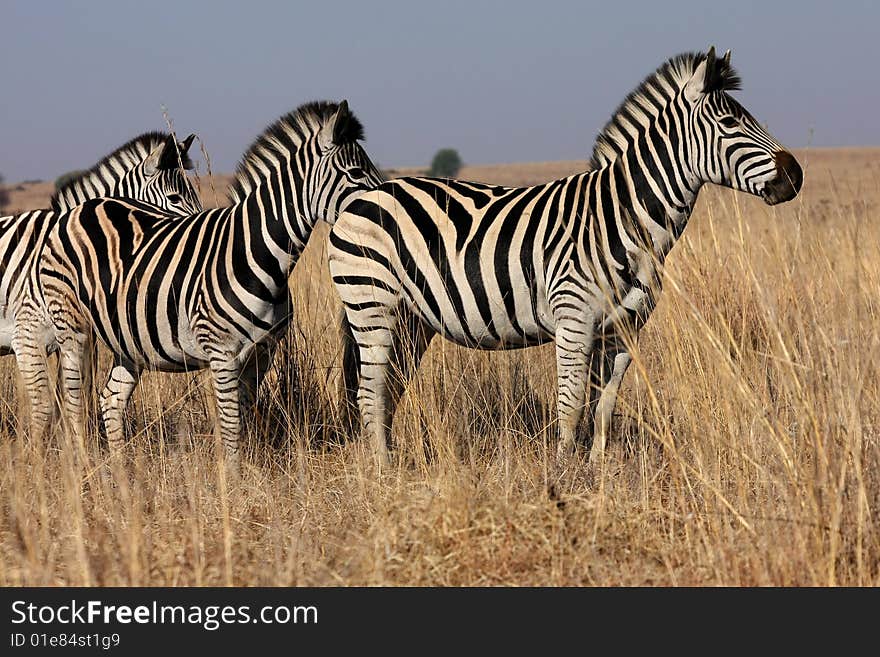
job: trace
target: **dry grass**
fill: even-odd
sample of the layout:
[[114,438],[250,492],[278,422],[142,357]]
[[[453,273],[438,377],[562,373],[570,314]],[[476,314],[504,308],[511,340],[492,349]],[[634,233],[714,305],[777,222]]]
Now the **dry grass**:
[[[706,189],[684,238],[668,262],[664,296],[646,329],[623,389],[606,468],[591,482],[575,467],[548,497],[555,387],[552,347],[496,354],[467,351],[436,340],[398,413],[395,435],[399,460],[380,479],[372,475],[364,444],[340,435],[335,409],[339,341],[335,326],[339,304],[326,276],[322,229],[297,267],[292,283],[298,305],[297,327],[250,436],[244,474],[227,489],[217,476],[209,398],[198,376],[148,375],[132,404],[132,462],[124,473],[109,469],[97,440],[79,457],[59,437],[46,445],[15,437],[16,401],[13,363],[5,359],[0,457],[0,585],[350,585],[840,585],[880,585],[880,388],[877,292],[880,288],[880,171],[877,150],[803,151],[807,181],[801,198],[779,209],[727,190]],[[581,162],[532,166],[470,167],[461,176],[509,184],[534,182],[575,171]]]

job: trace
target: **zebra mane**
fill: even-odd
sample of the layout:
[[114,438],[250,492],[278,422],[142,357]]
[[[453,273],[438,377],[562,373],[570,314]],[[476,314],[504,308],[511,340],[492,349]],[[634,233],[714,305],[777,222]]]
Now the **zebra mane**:
[[[653,73],[645,78],[623,101],[598,136],[592,151],[591,168],[602,168],[616,159],[621,151],[621,146],[632,139],[626,125],[639,122],[637,117],[647,115],[653,116],[658,114],[658,106],[665,106],[674,96],[693,76],[697,68],[707,57],[707,53],[691,52],[677,55],[664,63]],[[730,66],[729,58],[714,58],[714,65],[710,67],[708,79],[704,88],[705,93],[717,91],[732,91],[740,88],[741,80],[737,72]]]
[[[92,167],[71,178],[51,196],[51,208],[56,211],[66,210],[65,197],[72,191],[72,198],[79,196],[76,192],[83,189],[85,182],[91,182],[91,187],[108,192],[114,182],[121,180],[128,172],[145,160],[150,153],[168,139],[169,134],[158,131],[150,131],[142,134],[130,140],[104,157]],[[176,159],[177,153],[174,153],[174,162],[160,161],[160,168],[176,167],[178,163]],[[182,153],[182,163],[185,168],[192,168],[188,155]]]
[[[296,152],[305,141],[318,134],[327,121],[336,113],[340,104],[329,101],[315,101],[304,104],[281,117],[262,132],[245,152],[236,170],[234,180],[229,190],[229,200],[234,203],[240,202],[258,186],[259,182],[266,177],[265,171],[267,167],[274,168],[274,164],[282,160],[290,159],[292,153]],[[364,139],[364,132],[362,124],[353,114],[349,114],[341,129],[335,136],[342,144]]]

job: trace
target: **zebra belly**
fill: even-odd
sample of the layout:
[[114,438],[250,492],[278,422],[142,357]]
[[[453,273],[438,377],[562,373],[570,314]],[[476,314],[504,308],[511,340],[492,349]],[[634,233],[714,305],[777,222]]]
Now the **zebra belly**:
[[505,322],[493,321],[491,326],[480,320],[465,323],[458,314],[441,317],[440,321],[427,315],[416,305],[410,302],[409,307],[412,312],[441,336],[461,346],[484,350],[498,350],[519,349],[542,344],[554,340],[554,335],[535,322],[524,322],[516,325],[509,321]]
[[207,367],[209,363],[208,356],[188,327],[178,331],[173,334],[164,326],[160,326],[158,330],[158,339],[141,340],[140,348],[131,350],[129,356],[132,362],[149,369],[167,372],[179,372],[199,370]]
[[435,268],[426,278],[434,301],[433,309],[419,299],[425,297],[410,278],[408,300],[409,308],[438,333],[458,344],[472,348],[491,350],[517,349],[542,344],[554,339],[553,323],[546,297],[534,279],[528,279],[514,271],[510,281],[511,287],[502,291],[495,277],[484,276],[477,286],[475,278],[469,277],[461,261],[457,272],[444,276]]
[[[111,328],[112,333],[107,330],[107,326],[100,326],[99,337],[112,352],[122,357],[125,361],[144,369],[167,372],[179,372],[203,369],[208,365],[207,355],[201,348],[188,326],[179,330],[172,336],[165,326],[158,326],[154,335],[145,326],[137,324],[131,316],[125,316],[125,323]],[[123,333],[117,333],[122,327]]]
[[208,362],[201,351],[192,348],[186,349],[173,347],[165,348],[160,352],[154,349],[145,349],[141,352],[134,352],[127,350],[120,350],[126,360],[144,369],[167,372],[183,372],[203,369],[208,366]]
[[513,335],[506,339],[488,339],[484,338],[479,341],[474,341],[468,340],[466,336],[455,336],[448,333],[444,334],[444,337],[459,345],[474,349],[498,351],[499,350],[509,350],[522,349],[547,343],[555,339],[551,336],[527,336]]
[[[292,314],[290,300],[285,296],[283,301],[276,304],[267,304],[250,318],[250,323],[240,316],[237,326],[247,328],[247,334],[241,334],[231,326],[203,316],[194,321],[185,320],[182,313],[178,327],[176,344],[180,347],[174,352],[178,361],[186,363],[186,369],[203,368],[209,366],[209,355],[202,345],[210,344],[212,350],[238,360],[243,366],[249,359],[258,345],[273,343],[278,340],[289,325]],[[193,329],[198,325],[203,333],[203,339],[199,339],[199,329]]]
[[208,367],[209,363],[207,356],[195,340],[191,335],[179,335],[177,343],[179,347],[175,346],[165,349],[162,356],[154,356],[150,366],[161,371],[176,372],[199,370]]

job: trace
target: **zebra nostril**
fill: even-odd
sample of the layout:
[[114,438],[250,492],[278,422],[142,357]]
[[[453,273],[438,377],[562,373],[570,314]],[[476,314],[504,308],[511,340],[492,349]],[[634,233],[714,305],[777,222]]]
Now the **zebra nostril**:
[[779,178],[789,183],[796,195],[800,191],[803,181],[803,172],[801,167],[794,156],[788,151],[781,150],[776,152],[774,158],[777,166]]

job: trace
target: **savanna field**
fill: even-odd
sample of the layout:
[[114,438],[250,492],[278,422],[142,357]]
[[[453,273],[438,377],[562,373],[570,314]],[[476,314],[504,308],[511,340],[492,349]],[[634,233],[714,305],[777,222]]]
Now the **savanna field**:
[[[793,202],[775,207],[729,190],[706,186],[682,239],[666,263],[663,295],[640,340],[621,392],[604,468],[588,473],[585,450],[562,474],[554,472],[556,379],[553,345],[506,353],[470,352],[436,338],[397,412],[393,464],[377,478],[368,445],[347,429],[339,409],[340,306],[326,266],[326,225],[319,228],[291,278],[297,317],[249,423],[242,475],[229,481],[215,454],[212,392],[206,375],[147,374],[129,410],[130,462],[111,465],[105,443],[94,430],[84,453],[73,447],[60,425],[49,441],[32,441],[18,431],[20,400],[13,357],[0,362],[0,585],[603,585],[880,585],[880,149],[797,150],[806,175],[803,191]],[[459,177],[506,185],[536,184],[584,169],[584,161],[464,167]],[[47,206],[52,184],[11,185],[10,211]],[[222,204],[229,176],[201,177],[198,187],[207,207]],[[103,353],[99,376],[102,383],[110,361]]]

